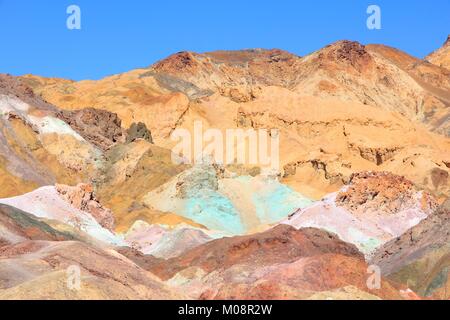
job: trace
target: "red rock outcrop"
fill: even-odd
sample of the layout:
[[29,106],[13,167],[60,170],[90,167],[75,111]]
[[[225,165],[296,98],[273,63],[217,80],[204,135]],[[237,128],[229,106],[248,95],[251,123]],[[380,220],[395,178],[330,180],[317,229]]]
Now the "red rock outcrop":
[[151,271],[164,279],[168,279],[183,269],[190,267],[199,267],[209,273],[221,268],[229,268],[235,265],[258,262],[258,266],[270,265],[276,263],[288,263],[304,257],[327,253],[334,253],[363,259],[363,255],[353,245],[345,243],[334,235],[318,229],[310,228],[298,230],[288,225],[280,225],[265,232],[253,235],[219,239],[209,242],[172,259],[150,266]]
[[[336,205],[344,207],[352,212],[363,214],[368,211],[373,212],[378,211],[387,214],[394,214],[405,208],[416,206],[418,200],[415,196],[414,184],[402,176],[398,176],[388,172],[362,172],[351,175],[349,186],[338,194],[336,198]],[[427,193],[423,193],[420,201],[423,211],[431,213],[438,205],[435,199]]]
[[336,46],[328,53],[328,59],[334,59],[339,62],[347,63],[358,70],[361,71],[370,64],[373,63],[373,59],[369,53],[366,50],[365,46],[358,42],[345,40],[338,43],[340,44]]
[[92,185],[88,184],[79,184],[75,187],[58,184],[57,183],[56,188],[61,197],[65,199],[69,203],[76,208],[87,213],[91,214],[98,223],[105,228],[111,231],[115,230],[114,229],[115,225],[114,217],[112,213],[109,209],[103,207],[97,199],[94,193]]
[[0,74],[0,95],[8,95],[16,97],[21,100],[40,110],[45,110],[54,112],[58,109],[52,105],[44,100],[39,96],[35,94],[33,90],[25,81],[20,78],[5,74]]
[[85,108],[85,109],[73,111],[62,110],[57,113],[58,118],[59,118],[68,124],[85,139],[101,149],[106,150],[116,143],[124,140],[124,135],[121,126],[121,121],[116,113],[109,112],[109,111],[92,108]]
[[[227,280],[215,286],[211,286],[201,294],[200,299],[208,299],[227,300],[240,299],[263,300],[306,299],[314,299],[314,293],[326,293],[321,299],[327,297],[326,292],[337,291],[350,287],[356,288],[365,295],[383,299],[402,299],[399,288],[383,278],[380,282],[380,287],[376,289],[371,289],[367,287],[368,274],[368,266],[363,260],[352,257],[328,253],[321,255],[317,255],[300,259],[292,263],[276,265],[266,268],[259,268],[255,266],[240,266],[234,269],[229,269],[220,274],[218,278]],[[342,295],[341,299],[359,299],[356,295]],[[239,274],[245,274],[249,278],[248,282],[240,280]]]
[[[187,252],[176,258],[165,260],[135,256],[136,261],[155,274],[171,283],[175,284],[181,281],[182,287],[195,298],[206,299],[304,299],[320,291],[335,290],[348,286],[353,286],[364,292],[386,298],[401,298],[398,289],[390,283],[382,280],[380,290],[372,290],[367,287],[367,266],[361,253],[352,245],[342,241],[334,235],[325,231],[313,228],[297,229],[283,224],[265,232],[247,236],[219,239],[200,246]],[[132,252],[128,255],[133,258]]]

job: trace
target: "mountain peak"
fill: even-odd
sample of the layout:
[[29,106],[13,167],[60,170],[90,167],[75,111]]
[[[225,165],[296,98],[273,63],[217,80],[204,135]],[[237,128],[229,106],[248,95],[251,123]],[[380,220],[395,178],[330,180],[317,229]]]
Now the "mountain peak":
[[335,53],[338,60],[343,60],[348,61],[353,64],[354,63],[361,60],[366,60],[371,57],[367,51],[366,52],[366,47],[357,41],[353,41],[343,40],[344,41],[339,41],[334,44],[334,47],[336,47]]
[[311,55],[305,60],[323,69],[330,70],[342,69],[349,73],[351,68],[353,71],[362,72],[370,67],[373,63],[372,57],[366,48],[366,46],[356,41],[344,40],[340,40],[329,45],[317,51]]
[[450,70],[450,35],[448,35],[446,40],[442,47],[441,47],[435,51],[425,58],[428,61],[436,65]]
[[[207,96],[217,91],[238,101],[247,101],[252,99],[252,88],[261,85],[273,85],[287,87],[294,81],[301,62],[301,57],[279,49],[259,49],[231,50],[224,50],[202,53],[180,52],[156,63],[150,69],[150,73],[165,87],[171,89],[176,85],[176,90],[185,93],[191,98]],[[232,93],[238,90],[238,94]]]
[[195,55],[198,54],[188,51],[182,51],[177,53],[173,54],[166,58],[156,63],[153,67],[156,70],[164,70],[168,69],[174,71],[180,70],[192,67],[195,65]]

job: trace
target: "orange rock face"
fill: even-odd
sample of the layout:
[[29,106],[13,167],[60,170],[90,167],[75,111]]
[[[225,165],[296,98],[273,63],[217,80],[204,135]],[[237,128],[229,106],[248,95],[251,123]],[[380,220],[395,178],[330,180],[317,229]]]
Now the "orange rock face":
[[208,273],[221,268],[229,268],[235,265],[250,263],[257,260],[259,266],[269,265],[275,263],[285,263],[294,261],[301,257],[308,256],[330,252],[362,258],[361,253],[353,246],[341,241],[336,237],[320,230],[312,229],[297,230],[287,225],[280,225],[275,228],[263,233],[241,237],[227,238],[213,241],[192,250],[178,257],[156,266],[152,266],[150,270],[165,279],[170,278],[183,269],[190,267],[199,267],[203,269]]
[[217,51],[203,54],[199,54],[188,52],[181,52],[173,55],[155,64],[151,69],[154,72],[161,75],[170,75],[192,83],[201,89],[215,91],[220,90],[224,93],[226,88],[232,88],[275,85],[278,86],[288,86],[295,80],[295,73],[300,66],[300,57],[278,49],[271,50],[255,49],[253,50],[231,51]]
[[[340,192],[336,198],[336,204],[345,207],[350,211],[363,214],[368,211],[376,211],[388,214],[394,214],[407,207],[413,207],[416,203],[414,186],[412,182],[400,176],[394,175],[388,172],[363,172],[361,173],[353,174],[350,180],[350,184],[346,191]],[[425,211],[430,213],[436,209],[438,205],[436,201],[429,194],[424,194],[420,200],[422,208]]]
[[199,299],[293,299],[306,298],[316,292],[338,289],[350,285],[358,288],[363,291],[385,298],[401,298],[398,290],[391,283],[383,281],[380,290],[372,290],[367,287],[367,266],[362,255],[354,246],[343,242],[332,234],[313,228],[297,229],[284,225],[263,233],[243,237],[227,238],[210,242],[192,250],[176,258],[165,261],[147,261],[147,269],[164,279],[172,278],[171,283],[177,283],[177,278],[189,277],[189,269],[199,268],[204,275],[199,278],[194,276],[186,287],[187,290],[199,294]]
[[89,184],[79,184],[74,187],[67,186],[65,185],[57,184],[56,188],[59,194],[69,203],[76,208],[82,211],[87,212],[92,215],[99,224],[105,228],[113,231],[115,226],[114,217],[112,213],[109,209],[103,207],[96,198],[94,193],[93,186]]
[[449,70],[450,70],[450,34],[442,47],[426,57],[426,61],[427,60],[434,64],[445,68]]
[[89,142],[102,149],[106,150],[116,143],[124,140],[124,134],[121,125],[121,121],[115,113],[112,113],[105,110],[100,110],[92,108],[81,109],[83,110],[71,111],[66,111],[64,110],[57,113],[57,116],[68,124]]
[[[338,41],[303,57],[277,49],[257,49],[200,53],[180,52],[147,67],[93,81],[74,81],[29,75],[21,77],[0,76],[0,202],[10,207],[0,206],[0,298],[143,299],[190,297],[196,299],[387,299],[448,298],[448,209],[435,209],[450,195],[450,97],[449,42],[424,60],[385,45],[366,45],[346,40]],[[262,163],[195,166],[175,163],[173,133],[180,131],[194,138],[197,123],[220,134],[232,130],[276,130],[279,138],[279,171],[267,173]],[[74,293],[65,289],[65,269],[75,262],[88,277],[82,291]],[[378,289],[369,285],[368,263],[378,265],[383,273]]]

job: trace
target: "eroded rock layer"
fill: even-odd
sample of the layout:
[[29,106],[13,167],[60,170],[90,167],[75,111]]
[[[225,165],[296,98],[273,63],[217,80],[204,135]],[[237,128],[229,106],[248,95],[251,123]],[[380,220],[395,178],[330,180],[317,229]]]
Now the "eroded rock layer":
[[[449,42],[423,60],[385,45],[368,45],[344,39],[303,57],[276,49],[257,49],[203,53],[179,52],[148,67],[94,81],[75,81],[30,75],[19,77],[0,75],[0,274],[0,299],[447,299],[450,291],[448,201],[450,190],[450,97]],[[256,162],[249,147],[242,162],[234,151],[250,141],[226,141],[227,132],[258,132],[274,142],[265,158],[259,144]],[[67,272],[80,272],[80,287],[74,290],[66,285]],[[184,154],[179,148],[180,137],[188,137],[194,151]],[[371,282],[370,269],[378,266],[382,273],[378,288]],[[213,155],[203,151],[212,145],[212,138],[219,139]],[[223,158],[233,161],[217,161],[223,144]]]

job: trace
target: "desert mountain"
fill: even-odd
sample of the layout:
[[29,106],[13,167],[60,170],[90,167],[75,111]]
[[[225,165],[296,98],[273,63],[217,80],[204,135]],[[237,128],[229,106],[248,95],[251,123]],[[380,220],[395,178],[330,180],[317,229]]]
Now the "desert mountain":
[[438,66],[449,69],[450,71],[450,34],[443,46],[425,58],[428,61]]
[[[121,104],[119,116],[128,111],[124,126],[130,126],[129,116],[140,114],[140,106],[151,105],[154,110],[170,100],[176,120],[186,102],[164,93],[182,93],[191,100],[212,95],[217,92],[236,102],[243,102],[255,99],[261,87],[275,86],[289,89],[304,96],[316,95],[338,97],[346,101],[353,101],[394,111],[405,115],[410,119],[429,123],[433,129],[439,130],[438,122],[447,114],[441,112],[449,103],[448,91],[450,86],[448,70],[431,66],[425,62],[412,57],[398,50],[381,46],[366,46],[350,41],[340,41],[302,58],[281,50],[265,50],[261,49],[237,51],[220,51],[202,54],[190,52],[179,52],[149,67],[95,81],[74,82],[57,79],[47,79],[31,76],[25,77],[30,85],[47,100],[61,107],[69,109],[90,106],[117,112]],[[163,129],[161,123],[156,127],[151,125],[150,120],[142,117],[153,130],[158,132]]]
[[449,153],[448,124],[450,79],[448,70],[433,65],[391,48],[375,45],[364,46],[356,42],[340,41],[302,58],[279,50],[222,51],[202,54],[186,52],[178,53],[149,67],[95,81],[74,82],[65,80],[26,76],[23,80],[45,99],[62,108],[70,110],[92,107],[117,113],[125,129],[140,120],[149,128],[157,146],[170,149],[173,145],[168,136],[177,128],[184,128],[193,132],[194,122],[201,120],[205,129],[214,128],[222,130],[229,128],[278,128],[281,132],[280,139],[282,175],[285,183],[307,196],[316,199],[339,188],[348,181],[352,173],[365,170],[388,171],[405,176],[419,186],[443,198],[448,194]]
[[2,188],[0,192],[1,197],[16,195],[32,190],[37,187],[56,183],[56,182],[72,184],[88,180],[87,172],[95,170],[96,161],[100,155],[97,149],[86,141],[66,123],[58,119],[56,115],[58,109],[44,101],[33,93],[33,91],[19,80],[10,76],[0,75],[0,110],[1,114],[0,123],[1,128],[0,135],[0,153]]
[[[258,49],[201,53],[179,52],[150,66],[98,80],[75,81],[31,75],[16,77],[0,74],[0,295],[0,299],[31,298],[84,299],[174,299],[186,294],[195,299],[407,299],[423,297],[447,298],[448,276],[448,211],[443,204],[450,194],[450,72],[446,63],[448,43],[423,61],[391,47],[340,40],[302,58],[279,49]],[[243,163],[211,163],[203,153],[183,154],[173,151],[176,144],[171,135],[179,131],[194,137],[198,132],[202,134],[212,128],[215,134],[226,136],[227,130],[259,130],[279,139],[279,162],[275,168],[251,161],[248,153]],[[69,290],[65,284],[66,270],[74,265],[80,266],[83,286],[80,291]],[[369,264],[379,265],[382,271],[381,289],[369,289],[367,282]]]

